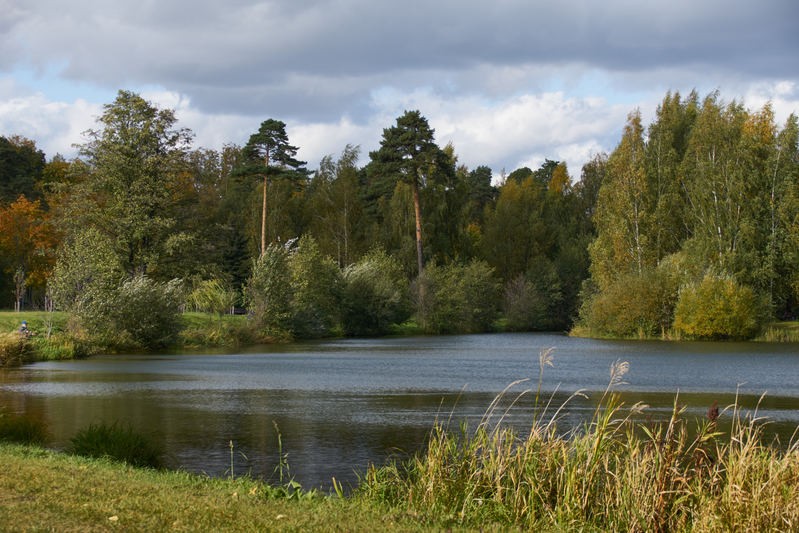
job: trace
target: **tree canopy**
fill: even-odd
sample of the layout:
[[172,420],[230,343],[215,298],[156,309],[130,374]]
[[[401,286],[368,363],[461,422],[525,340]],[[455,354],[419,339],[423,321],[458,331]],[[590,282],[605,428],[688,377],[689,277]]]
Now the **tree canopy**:
[[328,155],[310,172],[290,142],[284,121],[265,119],[243,147],[229,144],[218,150],[192,147],[193,133],[179,126],[174,111],[160,108],[131,91],[120,91],[88,132],[74,160],[55,155],[48,161],[33,141],[17,136],[0,137],[0,302],[43,307],[50,295],[59,307],[92,321],[100,311],[114,317],[114,302],[126,300],[143,314],[152,301],[171,309],[162,319],[168,330],[138,330],[137,322],[114,318],[114,329],[132,344],[160,344],[171,338],[177,306],[220,311],[247,308],[253,328],[268,337],[387,333],[409,318],[425,331],[566,330],[577,324],[596,335],[719,338],[751,337],[765,321],[799,315],[799,122],[794,114],[780,126],[770,105],[751,111],[718,95],[666,93],[649,125],[638,109],[631,112],[615,150],[594,155],[574,176],[563,162],[546,158],[538,168],[520,167],[499,178],[489,167],[460,165],[456,146],[436,144],[435,131],[419,110],[406,111],[384,130],[378,146],[363,164],[359,146],[345,145],[338,156]]

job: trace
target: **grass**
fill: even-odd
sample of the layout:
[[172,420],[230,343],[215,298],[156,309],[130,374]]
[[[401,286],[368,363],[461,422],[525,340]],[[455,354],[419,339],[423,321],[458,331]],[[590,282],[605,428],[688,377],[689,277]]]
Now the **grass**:
[[799,321],[783,321],[770,324],[760,336],[756,340],[760,341],[775,342],[788,342],[799,343]]
[[[546,417],[547,403],[536,404],[536,415],[529,432],[524,435],[502,425],[499,398],[489,409],[483,421],[473,432],[463,426],[454,431],[440,424],[433,430],[426,450],[409,461],[369,469],[359,488],[360,497],[408,512],[431,524],[474,528],[511,527],[529,530],[650,531],[795,531],[799,529],[799,442],[782,447],[764,445],[761,421],[743,416],[734,404],[720,414],[732,418],[732,429],[725,436],[716,429],[717,411],[709,411],[709,418],[690,426],[676,400],[671,418],[657,423],[632,423],[632,418],[643,406],[624,407],[614,390],[627,368],[618,363],[611,372],[611,383],[603,395],[590,423],[562,435],[557,428],[558,411]],[[551,355],[542,353],[542,365],[551,363]],[[523,401],[520,395],[510,403]]]
[[248,478],[216,479],[180,472],[168,472],[139,468],[102,459],[91,459],[25,446],[0,444],[0,459],[3,465],[3,474],[0,478],[0,523],[6,531],[105,531],[114,530],[139,531],[228,531],[232,532],[281,531],[423,531],[427,529],[402,513],[388,512],[367,502],[317,495],[305,498],[289,497],[283,492]]
[[[24,311],[19,313],[11,311],[0,311],[0,366],[35,360],[52,360],[81,358],[101,352],[106,348],[89,339],[72,333],[68,329],[69,314],[60,312]],[[245,315],[215,315],[204,313],[185,313],[180,316],[184,326],[177,341],[177,348],[232,347],[273,341],[273,339],[264,339],[257,335],[250,326]],[[20,336],[17,331],[23,319],[27,322],[32,335],[25,337]]]
[[49,437],[44,423],[37,419],[33,419],[26,416],[10,413],[0,410],[0,441],[24,444],[44,445]]
[[134,466],[157,468],[161,466],[161,450],[153,444],[150,439],[128,427],[124,427],[118,424],[92,424],[78,432],[71,440],[69,449],[71,453],[87,457],[102,458],[108,458],[128,463]]

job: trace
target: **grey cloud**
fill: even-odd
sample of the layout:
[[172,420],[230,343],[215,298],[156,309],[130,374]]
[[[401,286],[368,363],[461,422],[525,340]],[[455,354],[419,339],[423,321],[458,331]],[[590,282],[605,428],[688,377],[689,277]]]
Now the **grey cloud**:
[[358,114],[374,86],[412,87],[417,85],[442,87],[465,73],[481,70],[486,66],[533,68],[543,66],[585,65],[630,74],[683,66],[701,74],[709,67],[739,75],[795,77],[794,61],[799,48],[794,26],[799,10],[794,0],[773,0],[757,3],[732,3],[723,0],[651,2],[569,0],[558,2],[499,0],[493,2],[409,0],[401,3],[370,0],[265,1],[199,2],[191,0],[126,2],[74,0],[65,13],[61,3],[53,0],[13,11],[17,16],[0,18],[26,60],[40,64],[64,64],[64,76],[113,88],[154,84],[189,95],[199,108],[212,112],[255,113],[278,108],[295,117],[324,119],[344,112]]

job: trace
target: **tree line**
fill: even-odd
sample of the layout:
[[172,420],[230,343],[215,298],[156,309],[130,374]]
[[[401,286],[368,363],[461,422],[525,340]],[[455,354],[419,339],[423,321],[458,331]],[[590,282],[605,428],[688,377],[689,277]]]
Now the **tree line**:
[[[169,331],[133,317],[133,309],[169,311],[148,316],[157,324],[176,324],[169,313],[178,308],[218,312],[244,307],[262,335],[285,337],[382,334],[412,317],[424,331],[569,330],[574,324],[600,335],[746,336],[770,317],[795,316],[799,291],[799,200],[796,116],[779,130],[769,106],[752,113],[737,103],[724,103],[716,93],[707,96],[667,94],[646,132],[638,112],[631,114],[619,146],[609,155],[599,154],[583,166],[579,180],[573,180],[564,163],[548,160],[538,169],[518,168],[492,184],[492,168],[462,166],[452,145],[438,146],[429,123],[419,111],[407,111],[383,131],[381,142],[362,167],[360,147],[346,145],[340,154],[325,156],[314,171],[298,159],[281,120],[266,119],[244,146],[226,145],[220,151],[192,147],[192,132],[178,126],[173,110],[161,109],[132,92],[120,91],[85,137],[77,157],[69,161],[57,155],[48,161],[32,140],[0,136],[0,296],[3,306],[54,306],[72,313],[76,331],[108,323],[108,336],[125,337],[134,345],[167,343]],[[722,297],[715,315],[740,316],[730,333],[706,332],[699,327],[713,316],[702,290]]]

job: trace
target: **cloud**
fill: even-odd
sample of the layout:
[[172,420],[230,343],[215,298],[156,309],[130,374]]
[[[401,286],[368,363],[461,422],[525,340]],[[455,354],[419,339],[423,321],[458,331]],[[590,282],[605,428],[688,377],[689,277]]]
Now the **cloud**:
[[75,155],[74,143],[81,143],[83,132],[95,126],[95,118],[101,114],[103,106],[80,99],[70,102],[58,102],[50,100],[40,93],[19,96],[17,87],[12,81],[0,79],[0,135],[19,135],[35,140],[39,148],[45,151],[47,156],[51,157],[58,153],[69,156]]
[[68,10],[55,0],[0,0],[0,95],[0,133],[18,133],[35,139],[48,155],[69,152],[120,87],[133,90],[164,107],[176,108],[179,125],[194,130],[196,146],[219,148],[226,143],[243,144],[261,121],[271,117],[286,121],[291,140],[312,168],[326,154],[338,155],[347,144],[361,145],[363,163],[378,145],[382,134],[407,109],[419,109],[428,119],[440,144],[453,143],[461,162],[469,166],[488,165],[495,171],[538,166],[546,159],[566,160],[574,177],[591,154],[614,149],[629,112],[640,107],[645,122],[652,121],[657,105],[667,90],[708,92],[719,88],[724,99],[737,99],[754,108],[770,101],[780,122],[797,109],[799,78],[791,68],[799,49],[794,27],[799,10],[794,0],[774,0],[730,6],[726,0],[649,2],[570,0],[555,2],[520,0],[408,0],[400,4],[365,0],[231,0],[227,2],[140,0],[136,1],[73,0]]
[[[780,79],[799,51],[793,25],[799,10],[793,0],[736,5],[734,10],[723,0],[651,2],[565,0],[561,2],[498,0],[494,2],[409,0],[400,4],[366,0],[292,0],[212,2],[190,0],[121,2],[74,0],[66,11],[54,0],[24,3],[4,1],[10,6],[0,23],[7,30],[2,49],[13,50],[15,59],[45,69],[56,63],[66,78],[94,83],[109,88],[156,85],[187,95],[203,112],[282,115],[304,120],[340,118],[343,113],[362,120],[366,111],[362,104],[377,85],[409,90],[428,85],[441,89],[489,66],[495,71],[516,71],[524,83],[535,70],[586,66],[619,73],[644,73],[677,66],[701,76],[709,66],[722,73]],[[504,97],[525,88],[512,83],[501,88]],[[487,91],[492,81],[488,79],[472,88]]]

